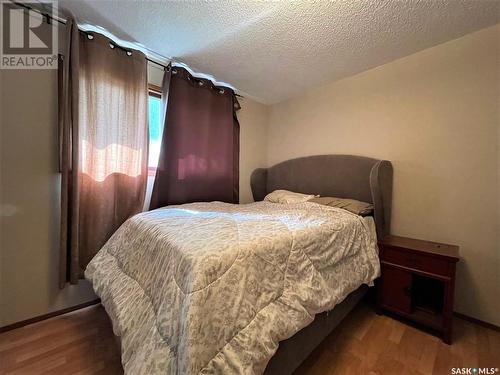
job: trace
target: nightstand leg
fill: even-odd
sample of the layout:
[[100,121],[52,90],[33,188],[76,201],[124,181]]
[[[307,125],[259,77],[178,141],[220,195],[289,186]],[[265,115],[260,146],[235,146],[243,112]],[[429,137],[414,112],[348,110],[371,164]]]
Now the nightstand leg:
[[444,331],[442,338],[442,341],[447,344],[450,345],[451,345],[451,329]]
[[453,318],[454,283],[454,277],[448,283],[447,281],[445,285],[444,308],[444,324],[443,341],[447,344],[451,345]]

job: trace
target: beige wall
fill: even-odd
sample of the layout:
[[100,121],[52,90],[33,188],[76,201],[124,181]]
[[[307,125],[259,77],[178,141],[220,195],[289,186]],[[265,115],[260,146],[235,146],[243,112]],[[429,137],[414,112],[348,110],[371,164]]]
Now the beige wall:
[[248,203],[253,201],[250,185],[250,176],[254,169],[267,166],[267,135],[268,107],[249,98],[240,98],[241,109],[237,114],[240,125],[240,203]]
[[96,298],[89,284],[83,280],[78,286],[69,285],[61,291],[58,287],[59,194],[59,183],[57,149],[57,72],[48,70],[26,70],[10,71],[0,70],[0,96],[1,106],[0,129],[0,161],[1,165],[0,186],[0,251],[1,255],[0,316],[0,326],[6,325],[91,300]]
[[459,244],[461,253],[456,290],[456,310],[483,320],[499,325],[500,275],[499,218],[500,189],[499,184],[500,161],[499,156],[499,42],[500,26],[497,25],[415,54],[349,78],[306,92],[301,96],[272,106],[270,110],[268,153],[268,165],[297,156],[333,153],[356,154],[391,160],[394,166],[393,233],[413,237]]

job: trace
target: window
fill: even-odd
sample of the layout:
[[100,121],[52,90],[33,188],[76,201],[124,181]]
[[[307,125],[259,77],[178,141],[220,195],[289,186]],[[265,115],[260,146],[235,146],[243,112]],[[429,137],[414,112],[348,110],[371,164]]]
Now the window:
[[155,175],[160,153],[163,128],[163,124],[161,122],[161,94],[156,90],[149,89],[149,99],[148,103],[149,107],[149,145],[148,168],[149,175]]

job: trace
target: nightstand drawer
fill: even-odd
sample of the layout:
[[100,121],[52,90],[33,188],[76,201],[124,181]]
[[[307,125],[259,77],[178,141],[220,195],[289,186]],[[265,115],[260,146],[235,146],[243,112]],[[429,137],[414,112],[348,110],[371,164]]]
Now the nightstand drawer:
[[414,253],[403,250],[382,246],[381,249],[381,260],[390,263],[418,270],[436,274],[446,276],[449,274],[449,263],[445,260],[437,259],[439,258]]

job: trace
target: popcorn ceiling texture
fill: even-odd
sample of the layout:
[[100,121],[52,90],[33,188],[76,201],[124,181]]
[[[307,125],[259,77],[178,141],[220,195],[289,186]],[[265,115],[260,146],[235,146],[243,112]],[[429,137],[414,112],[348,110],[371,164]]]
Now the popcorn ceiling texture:
[[72,10],[80,22],[86,22],[101,26],[122,39],[138,42],[160,54],[188,64],[193,70],[213,75],[217,80],[227,82],[245,94],[265,104],[275,103],[299,94],[304,89],[349,76],[497,23],[500,17],[500,1],[473,0],[383,1],[378,0],[344,1],[278,1],[274,2],[248,1],[166,1],[143,2],[135,1],[59,0],[60,7]]

